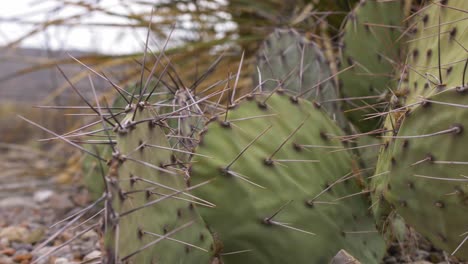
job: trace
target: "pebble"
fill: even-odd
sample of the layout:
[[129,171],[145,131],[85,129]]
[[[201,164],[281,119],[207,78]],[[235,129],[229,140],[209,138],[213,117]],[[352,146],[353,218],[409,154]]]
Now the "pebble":
[[10,243],[8,238],[4,237],[0,237],[0,248],[4,248],[9,246]]
[[47,228],[43,227],[40,227],[33,229],[29,234],[25,240],[25,242],[29,243],[30,244],[34,244],[38,242],[44,238]]
[[1,256],[0,254],[0,264],[14,264],[13,260],[10,258],[6,256]]
[[5,249],[0,251],[0,254],[8,256],[13,256],[16,252],[16,250],[12,248],[7,248]]
[[346,250],[341,249],[332,259],[330,263],[331,264],[359,264],[361,263],[352,256],[352,255],[345,251]]
[[22,250],[31,251],[33,250],[33,246],[31,244],[21,243],[20,243],[15,242],[11,243],[11,246],[16,250]]
[[13,258],[14,261],[19,262],[30,261],[33,257],[34,256],[30,253],[24,252],[25,253],[21,252],[22,253],[17,253]]
[[[86,261],[87,261],[97,258],[101,257],[101,252],[97,250],[95,250],[85,256],[83,260]],[[96,263],[99,262],[101,261],[96,261]]]
[[57,258],[54,263],[57,264],[69,264],[69,260],[66,258]]
[[98,238],[98,234],[93,230],[91,230],[87,232],[82,235],[81,238],[84,240],[88,240]]
[[24,241],[27,238],[28,234],[28,230],[24,227],[18,226],[9,226],[11,227],[7,227],[0,230],[0,238],[6,238],[10,241],[16,241],[20,242]]
[[42,203],[46,201],[53,195],[54,195],[54,192],[50,190],[38,190],[40,191],[36,191],[33,196],[34,201],[38,203]]

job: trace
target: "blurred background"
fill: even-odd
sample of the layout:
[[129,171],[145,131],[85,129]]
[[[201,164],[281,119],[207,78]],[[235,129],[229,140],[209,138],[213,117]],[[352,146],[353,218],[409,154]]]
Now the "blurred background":
[[[168,40],[165,52],[170,59],[178,78],[188,85],[200,76],[219,55],[223,53],[223,59],[205,81],[209,83],[227,77],[227,72],[234,72],[245,52],[243,71],[239,83],[241,89],[250,86],[250,76],[256,72],[250,66],[256,50],[262,39],[276,27],[293,27],[312,36],[319,36],[325,31],[318,27],[318,21],[329,21],[326,32],[336,37],[343,19],[355,0],[335,0],[331,1],[309,0],[282,1],[276,0],[256,1],[236,0],[18,0],[5,2],[0,12],[0,129],[2,143],[27,143],[32,146],[38,146],[37,139],[48,135],[43,130],[36,128],[17,118],[17,114],[23,115],[60,134],[76,125],[78,118],[66,111],[38,109],[34,106],[83,105],[66,80],[57,69],[57,65],[63,70],[70,82],[86,95],[92,95],[87,75],[93,75],[82,63],[103,74],[121,87],[129,87],[139,79],[144,51],[149,53],[147,65],[151,64]],[[92,80],[98,91],[103,92],[112,90],[109,82],[94,75]],[[325,12],[320,10],[337,10]]]

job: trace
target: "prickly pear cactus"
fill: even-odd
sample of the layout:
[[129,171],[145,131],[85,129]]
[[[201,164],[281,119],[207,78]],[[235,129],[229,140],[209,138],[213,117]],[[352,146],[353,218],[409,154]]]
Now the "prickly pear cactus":
[[[407,124],[406,117],[416,107],[418,112],[423,112],[424,107],[420,104],[429,105],[424,98],[429,97],[429,101],[440,96],[450,96],[448,95],[435,95],[453,87],[466,85],[463,75],[466,59],[460,59],[460,54],[466,54],[462,47],[468,43],[468,38],[466,34],[462,33],[468,24],[464,18],[463,6],[464,1],[452,0],[425,6],[414,16],[407,31],[410,33],[408,63],[405,67],[410,80],[403,78],[403,82],[407,84],[401,86],[398,94],[405,96],[404,105],[396,106],[389,110],[384,128],[387,132],[384,139],[385,144],[380,153],[376,174],[371,184],[374,214],[381,229],[387,228],[391,221],[390,217],[392,209],[384,197],[390,197],[389,201],[395,206],[400,204],[398,199],[405,199],[409,196],[400,196],[400,190],[394,188],[391,182],[394,180],[400,182],[403,178],[408,181],[421,180],[415,177],[411,177],[406,173],[400,175],[401,171],[395,171],[394,167],[397,159],[394,153],[399,153],[400,148],[392,138],[402,136],[401,133],[413,134],[416,139],[421,130]],[[445,235],[445,227],[441,227],[439,220],[433,222],[425,220],[428,224],[421,225],[423,217],[415,218],[419,211],[408,208],[404,210],[399,209],[395,212],[401,213],[408,222],[424,235],[428,236],[435,245],[448,251],[455,250],[454,246],[456,239],[453,234]],[[451,243],[440,243],[440,238],[451,235]],[[411,197],[420,202],[428,201],[421,194]],[[403,144],[411,144],[412,138],[403,139]],[[429,196],[433,199],[441,196],[436,192]],[[403,121],[406,125],[403,132],[399,132]],[[426,145],[426,152],[431,153],[431,145]],[[446,114],[453,113],[451,109],[445,107]],[[434,241],[434,236],[439,236],[439,242]],[[445,149],[439,149],[440,153],[448,151]],[[433,129],[440,125],[437,121]],[[449,151],[441,155],[450,155]],[[400,178],[392,176],[397,173]],[[414,168],[408,165],[411,172]],[[430,129],[430,124],[425,128]],[[433,138],[438,141],[438,136]]]
[[322,52],[315,43],[306,39],[297,32],[291,29],[276,29],[264,42],[257,55],[257,61],[258,73],[254,74],[255,84],[261,89],[265,91],[271,91],[276,89],[280,89],[291,95],[319,102],[323,102],[323,106],[327,111],[331,117],[338,121],[343,128],[344,124],[344,118],[340,109],[340,105],[337,101],[338,93],[333,83],[330,68]]
[[383,148],[389,148],[384,146],[379,153],[379,157],[374,175],[371,176],[370,185],[372,205],[372,211],[375,218],[378,229],[384,233],[386,232],[384,231],[390,222],[388,218],[392,210],[389,204],[384,198],[383,192],[387,186],[388,179],[387,174],[389,173],[391,156],[389,154],[392,152]]
[[366,132],[376,129],[383,120],[379,119],[364,120],[366,114],[377,113],[387,106],[385,100],[380,102],[379,97],[384,98],[390,89],[396,87],[396,83],[392,82],[396,65],[400,59],[400,45],[398,40],[402,34],[401,24],[403,19],[403,13],[402,1],[389,1],[363,0],[358,5],[348,16],[341,45],[341,63],[340,70],[344,71],[339,75],[339,90],[343,98],[348,98],[343,105],[346,110],[346,115],[361,131]]
[[[98,160],[91,156],[84,156],[82,162],[83,181],[83,185],[85,186],[89,193],[91,199],[95,200],[102,196],[104,189],[105,184],[102,176],[103,172],[100,165]],[[112,151],[111,146],[97,146],[93,152],[103,156],[107,156],[111,155]],[[107,172],[106,169],[107,167],[103,165],[104,171],[104,176]],[[89,149],[92,150],[92,148]]]
[[356,130],[350,130],[357,136],[353,137],[351,134],[349,141],[355,143],[356,146],[351,146],[355,153],[359,162],[365,171],[365,176],[370,176],[374,173],[370,169],[375,167],[377,162],[379,150],[382,143],[380,139],[372,136],[359,134]]
[[380,148],[374,174],[370,176],[370,185],[372,205],[372,211],[375,218],[377,226],[382,233],[387,233],[389,225],[390,225],[392,220],[389,216],[391,215],[392,211],[391,205],[384,199],[384,192],[388,186],[389,174],[391,167],[392,154],[394,146],[391,137],[396,135],[399,126],[405,114],[398,112],[392,112],[386,115],[385,123],[382,129],[384,135],[381,148]]
[[[85,155],[82,161],[83,183],[89,192],[91,198],[95,200],[102,196],[104,189],[103,172],[105,176],[108,173],[107,166],[99,164],[99,162],[96,158],[89,155]],[[102,141],[103,138],[106,139],[109,132],[102,131],[103,128],[101,123],[95,122],[96,124],[88,129],[92,131],[99,131],[99,132],[86,135],[87,136],[82,139]],[[123,114],[130,109],[127,109],[127,99],[121,96],[117,95],[112,104],[112,113],[114,115],[119,115],[119,111]],[[101,144],[99,145],[84,146],[90,151],[97,154],[102,157],[110,157],[112,154],[112,147],[107,144]]]
[[336,15],[331,16],[327,17],[327,22],[330,26],[328,30],[333,33],[333,32],[338,31],[344,20],[346,15],[354,5],[360,1],[358,0],[332,0],[330,1],[326,0],[318,1],[307,1],[312,3],[315,11],[336,12]]
[[467,86],[449,89],[437,95],[429,97],[406,117],[402,123],[397,136],[393,136],[394,146],[391,152],[390,172],[387,176],[387,185],[383,193],[386,199],[395,207],[397,212],[412,226],[423,235],[429,238],[435,246],[464,259],[468,259],[468,243],[465,243],[468,237],[467,231],[468,225],[468,179],[466,175],[467,158],[464,142],[467,138],[466,128],[468,128]]
[[202,220],[195,210],[195,203],[201,206],[213,206],[191,195],[186,183],[184,170],[174,165],[173,153],[164,133],[160,127],[153,106],[140,102],[134,116],[134,110],[126,116],[117,132],[117,145],[111,161],[108,189],[108,199],[105,232],[105,241],[106,263],[209,263],[211,256],[212,239]]
[[346,151],[332,152],[345,148],[339,139],[344,135],[340,130],[319,107],[303,99],[293,100],[285,95],[274,94],[270,96],[254,96],[230,109],[226,115],[214,120],[207,126],[196,152],[209,157],[194,157],[190,182],[194,185],[208,181],[212,182],[194,190],[194,194],[215,204],[216,208],[198,208],[200,213],[218,242],[215,249],[225,263],[328,263],[339,249],[345,249],[364,263],[379,263],[385,251],[383,240],[376,232],[373,220],[369,213],[366,193],[361,191],[353,174],[351,154]]
[[412,21],[409,31],[412,34],[409,47],[409,59],[408,63],[409,81],[408,85],[409,87],[406,103],[406,105],[412,105],[420,100],[420,96],[426,97],[437,93],[446,89],[466,84],[467,80],[463,84],[461,79],[464,75],[466,70],[466,59],[468,40],[468,35],[466,31],[468,24],[466,17],[466,0],[449,0],[431,3],[421,9]]
[[177,113],[176,117],[169,117],[168,123],[171,128],[171,132],[167,136],[171,138],[169,142],[171,143],[172,147],[178,150],[173,153],[180,160],[187,162],[190,160],[190,153],[199,141],[196,138],[198,134],[203,128],[204,123],[206,122],[205,111],[203,108],[202,104],[196,104],[195,102],[200,99],[194,95],[193,91],[186,88],[181,88],[176,91],[174,96],[172,111]]

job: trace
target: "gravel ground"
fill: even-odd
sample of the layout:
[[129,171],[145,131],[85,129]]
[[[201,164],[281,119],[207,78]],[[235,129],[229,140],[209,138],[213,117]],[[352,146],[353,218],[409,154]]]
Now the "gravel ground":
[[73,226],[49,241],[45,241],[69,221],[64,222],[56,227],[50,228],[53,224],[84,207],[83,201],[86,201],[86,192],[50,184],[47,188],[43,187],[33,192],[14,192],[0,200],[0,264],[20,263],[25,264],[30,263],[52,250],[56,250],[62,244],[70,240],[77,234],[90,227],[93,228],[62,248],[37,262],[43,264],[56,264],[79,263],[100,256],[97,228],[91,227],[98,225],[97,219],[93,219],[83,225],[77,227]]
[[[53,234],[70,221],[65,221],[50,229],[53,224],[77,212],[89,203],[87,192],[82,188],[70,187],[74,185],[63,183],[72,181],[72,176],[58,173],[55,167],[61,167],[58,163],[50,162],[50,158],[39,153],[34,153],[27,149],[6,150],[0,146],[0,264],[10,264],[17,263],[26,264],[35,262],[39,264],[96,263],[96,261],[88,261],[100,257],[98,227],[98,217],[94,218],[82,225],[75,224],[62,233],[47,241]],[[68,242],[77,234],[89,228],[83,235],[59,249],[60,245]],[[47,257],[42,257],[52,250],[58,250]],[[84,216],[81,222],[94,213],[90,213]],[[49,176],[47,171],[55,174]]]

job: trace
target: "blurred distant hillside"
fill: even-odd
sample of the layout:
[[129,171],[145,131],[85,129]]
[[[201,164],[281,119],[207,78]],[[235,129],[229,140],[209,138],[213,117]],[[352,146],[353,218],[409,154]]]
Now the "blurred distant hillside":
[[[76,125],[80,118],[71,116],[65,116],[67,110],[50,110],[33,108],[37,105],[85,105],[68,85],[56,67],[37,70],[11,78],[5,78],[30,67],[53,59],[70,58],[66,52],[54,52],[38,49],[17,49],[15,50],[0,50],[0,87],[0,142],[8,142],[15,143],[33,141],[39,138],[51,136],[45,132],[19,119],[16,115],[22,115],[59,133],[67,131]],[[76,64],[59,64],[69,79],[81,71],[89,71],[85,68]],[[92,99],[92,90],[87,77],[75,85],[87,98]],[[110,86],[107,82],[90,73],[93,78],[94,85],[98,91],[108,91]],[[51,99],[50,95],[61,86],[66,88],[50,100],[44,103],[44,99]],[[76,57],[87,55],[82,52],[73,51],[68,53]],[[112,76],[112,72],[107,72],[108,77]]]
[[[51,68],[39,70],[12,78],[9,78],[5,81],[0,82],[0,101],[33,102],[40,102],[60,86],[64,84],[65,80],[56,67],[49,67]],[[49,51],[38,49],[21,48],[13,50],[0,50],[0,80],[12,75],[15,73],[50,59],[65,59],[69,58],[66,52]],[[70,79],[79,72],[87,69],[75,63],[69,65],[59,64]],[[85,80],[77,83],[77,87],[86,94],[90,94],[91,91],[89,82],[86,77]],[[72,89],[69,88],[54,101],[59,103],[70,98],[73,93]],[[93,76],[95,87],[99,90],[103,90],[104,86],[109,85],[103,80]],[[79,57],[88,54],[77,51],[72,51],[68,53],[75,57]]]

